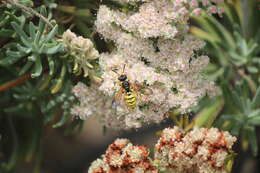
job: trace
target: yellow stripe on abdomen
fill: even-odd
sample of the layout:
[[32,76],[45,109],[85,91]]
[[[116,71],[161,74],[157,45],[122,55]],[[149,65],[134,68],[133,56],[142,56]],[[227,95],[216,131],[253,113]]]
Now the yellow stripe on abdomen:
[[136,97],[132,94],[132,93],[128,93],[125,95],[125,99],[132,99]]
[[132,108],[134,108],[136,105],[136,98],[132,93],[128,92],[124,97],[125,101],[127,105],[128,106]]

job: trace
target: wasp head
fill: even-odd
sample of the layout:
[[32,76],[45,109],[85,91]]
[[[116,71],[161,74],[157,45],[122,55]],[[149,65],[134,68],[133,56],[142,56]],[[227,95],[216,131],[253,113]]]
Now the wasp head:
[[126,81],[127,77],[126,75],[120,75],[118,78],[119,81]]

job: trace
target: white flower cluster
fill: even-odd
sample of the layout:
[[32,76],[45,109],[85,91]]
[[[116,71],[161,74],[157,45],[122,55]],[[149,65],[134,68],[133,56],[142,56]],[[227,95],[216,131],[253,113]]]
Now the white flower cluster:
[[[126,13],[117,10],[113,10],[106,6],[101,5],[97,15],[96,26],[97,32],[101,34],[103,38],[114,42],[115,48],[109,53],[101,53],[99,61],[103,81],[98,89],[113,100],[118,92],[122,92],[122,83],[117,79],[120,75],[125,74],[130,85],[131,91],[136,97],[136,109],[129,109],[124,99],[125,91],[122,95],[120,101],[115,105],[111,105],[110,109],[112,114],[103,116],[103,121],[107,127],[112,122],[107,119],[112,119],[117,122],[113,124],[123,124],[124,129],[141,127],[143,123],[160,123],[171,109],[177,109],[183,113],[189,112],[191,107],[195,106],[201,98],[207,94],[214,95],[216,90],[214,83],[204,78],[201,72],[206,67],[209,62],[209,57],[197,55],[197,51],[204,47],[204,42],[194,38],[188,34],[188,25],[179,24],[174,17],[175,8],[177,0],[173,2],[169,0],[146,0],[139,4],[139,11],[130,11]],[[192,3],[188,1],[181,1],[180,5],[187,7],[186,3]],[[120,3],[134,3],[139,1],[125,1],[121,0]],[[88,106],[83,108],[86,109],[94,102],[89,102]]]
[[85,77],[89,75],[89,69],[92,69],[93,67],[90,62],[92,60],[94,60],[98,58],[99,57],[99,53],[98,52],[95,48],[91,40],[81,37],[82,36],[77,37],[75,33],[74,33],[69,30],[65,31],[62,36],[62,41],[67,52],[68,52],[68,56],[70,56],[74,64],[73,71],[75,73],[78,75],[82,73],[82,69],[84,71],[84,75]]
[[71,110],[71,113],[79,118],[84,120],[88,118],[89,116],[94,114],[99,115],[112,114],[108,111],[111,111],[110,104],[111,101],[106,101],[106,97],[108,99],[110,98],[108,98],[100,92],[97,91],[98,86],[93,84],[91,87],[88,87],[82,83],[78,83],[73,89],[72,91],[73,93],[79,101],[79,105],[74,105]]
[[[206,8],[208,13],[215,13],[222,14],[223,8],[218,5],[224,1],[222,0],[161,0],[118,0],[116,1],[127,3],[133,3],[142,2],[139,8],[138,12],[131,12],[125,13],[117,11],[111,11],[105,6],[101,6],[98,16],[97,25],[98,31],[106,38],[110,37],[111,40],[113,36],[118,39],[117,31],[116,33],[113,26],[116,25],[124,30],[134,34],[140,38],[152,38],[161,37],[170,39],[174,38],[179,31],[181,25],[186,24],[190,17],[194,15],[200,15],[202,11],[201,5],[204,9]],[[113,29],[114,33],[110,32],[108,31]],[[102,29],[105,24],[109,25]]]
[[129,140],[125,139],[117,139],[114,143],[110,145],[106,152],[102,157],[102,159],[98,159],[92,163],[88,171],[88,173],[139,173],[156,173],[158,172],[155,166],[152,165],[149,156],[148,158],[149,153],[148,149],[146,147],[142,146],[136,146],[132,144]]
[[82,83],[78,83],[73,89],[72,91],[74,95],[75,95],[79,102],[79,104],[74,105],[71,109],[71,114],[83,120],[86,120],[89,116],[94,115],[101,118],[99,118],[101,122],[101,123],[107,127],[110,127],[116,129],[126,129],[130,127],[140,127],[140,123],[133,122],[129,121],[123,117],[119,117],[114,115],[116,114],[115,110],[111,109],[112,98],[105,95],[97,89],[98,87],[97,85],[93,84],[90,86],[86,86],[86,85]]
[[215,128],[208,129],[202,128],[196,128],[191,131],[186,133],[177,127],[172,128],[168,128],[164,129],[161,137],[155,147],[155,159],[159,161],[161,169],[170,171],[177,173],[189,172],[198,173],[227,173],[225,166],[226,160],[230,154],[232,146],[236,140],[236,138],[232,136],[227,132],[221,131]]
[[131,172],[136,173],[151,173],[164,172],[185,173],[189,172],[196,173],[227,173],[226,168],[226,162],[228,158],[231,158],[232,146],[236,140],[236,138],[232,136],[227,132],[221,131],[215,128],[206,129],[204,128],[195,128],[189,132],[185,132],[181,129],[177,127],[172,128],[167,128],[163,130],[162,135],[155,147],[155,153],[154,160],[149,157],[149,153],[147,148],[143,146],[135,146],[126,139],[117,139],[114,143],[110,145],[102,159],[98,159],[92,163],[88,173],[127,173]]

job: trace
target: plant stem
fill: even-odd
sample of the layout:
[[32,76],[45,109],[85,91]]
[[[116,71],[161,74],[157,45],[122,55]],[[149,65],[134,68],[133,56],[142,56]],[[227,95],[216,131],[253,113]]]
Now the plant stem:
[[25,6],[15,1],[11,0],[4,0],[5,2],[10,4],[20,9],[29,14],[32,14],[38,17],[42,20],[49,26],[52,28],[54,27],[49,21],[48,19],[36,11],[31,8]]
[[26,75],[20,77],[12,81],[10,81],[2,85],[0,85],[0,92],[3,91],[7,90],[13,87],[22,83],[31,78],[31,75],[30,74],[26,74]]

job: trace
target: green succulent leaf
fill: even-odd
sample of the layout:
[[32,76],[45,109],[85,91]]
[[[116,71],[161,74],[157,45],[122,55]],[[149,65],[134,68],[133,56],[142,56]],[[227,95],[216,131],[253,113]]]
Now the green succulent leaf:
[[235,47],[235,42],[234,38],[233,38],[231,33],[220,23],[213,17],[209,16],[206,16],[206,18],[208,21],[214,25],[214,31],[218,29],[220,31],[217,33],[221,33],[221,37],[225,40],[227,44],[226,46],[227,46],[232,49],[236,48]]
[[13,27],[18,35],[26,40],[30,41],[29,40],[29,37],[27,35],[23,30],[20,25],[15,22],[11,22],[12,27]]
[[30,40],[28,40],[23,37],[21,37],[21,41],[24,42],[22,43],[28,47],[32,47],[32,41]]
[[252,151],[254,156],[256,156],[258,152],[258,147],[256,135],[255,131],[255,127],[249,126],[251,127],[247,127],[246,130],[247,138],[249,141]]
[[252,108],[257,108],[260,104],[260,87],[258,87],[258,88],[252,102]]
[[67,72],[67,68],[65,64],[62,65],[61,73],[55,84],[52,86],[51,93],[54,94],[55,94],[60,91],[63,86],[65,76]]
[[253,110],[249,113],[248,118],[254,118],[258,116],[260,116],[260,109],[257,109]]
[[0,66],[9,66],[15,63],[20,60],[22,56],[9,56],[3,59],[0,59]]
[[32,78],[34,78],[39,77],[42,73],[42,69],[43,69],[41,61],[41,57],[39,56],[35,56],[36,58],[34,69],[33,73],[31,74]]
[[[42,34],[43,33],[46,26],[45,22],[42,20],[40,20],[39,25],[39,31],[37,39],[38,38],[37,42],[38,40],[39,42],[39,39]],[[41,15],[45,16],[46,17],[47,16],[47,12],[45,7],[42,6],[40,11]]]
[[26,63],[22,68],[19,73],[19,75],[23,75],[24,74],[32,67],[33,63],[32,61],[27,61]]
[[236,113],[243,112],[242,108],[243,108],[242,104],[240,99],[235,92],[231,91],[230,88],[229,88],[227,83],[223,83],[222,86],[223,95],[225,99],[226,102],[225,103],[229,108],[231,111]]
[[55,25],[53,29],[49,32],[45,38],[45,40],[44,38],[42,44],[49,42],[57,33],[58,31],[58,25]]
[[44,125],[45,124],[46,124],[50,122],[54,119],[55,115],[52,111],[51,113],[45,113]]
[[247,69],[249,72],[249,73],[256,74],[259,72],[258,68],[257,68],[254,66],[248,66]]
[[31,53],[32,49],[27,47],[24,47],[19,44],[18,43],[17,47],[19,51],[24,53],[27,54]]
[[219,99],[216,99],[215,103],[209,106],[208,106],[200,111],[196,116],[194,120],[194,126],[197,127],[211,127],[214,121],[221,110],[223,106],[223,102],[224,103],[222,98],[217,98]]
[[35,37],[36,29],[35,25],[31,22],[29,24],[29,29],[30,37],[33,38]]
[[233,125],[232,123],[232,128],[230,132],[232,132],[230,133],[236,136],[239,136],[240,131],[242,127],[243,127],[241,123],[234,123]]
[[6,55],[11,57],[15,57],[19,58],[24,56],[25,54],[21,52],[17,51],[15,51],[7,50],[6,53]]
[[71,117],[69,112],[64,112],[62,117],[59,122],[58,122],[51,127],[56,128],[63,126]]
[[9,113],[18,112],[16,111],[21,111],[24,107],[25,104],[24,103],[20,103],[20,104],[6,108],[5,107],[4,112]]
[[[1,29],[0,32],[0,37],[4,37],[7,38],[11,37],[14,33],[12,30],[8,29]],[[0,27],[1,27],[1,26],[0,25]]]
[[253,117],[248,120],[248,122],[250,125],[259,126],[260,124],[260,115]]
[[62,51],[63,49],[63,45],[61,44],[57,44],[59,45],[56,45],[52,47],[46,47],[48,46],[44,47],[43,52],[44,53],[48,55],[56,54],[57,53]]
[[65,131],[64,133],[65,135],[66,136],[73,133],[73,132],[80,131],[82,129],[83,125],[83,120],[79,119],[75,119],[69,126]]
[[48,57],[49,71],[49,75],[52,76],[53,76],[55,69],[55,63],[53,59],[51,58],[53,57]]
[[52,78],[51,74],[50,76],[49,74],[48,77],[44,78],[40,84],[39,85],[38,90],[41,91],[46,90],[44,89],[48,88],[49,84],[50,85]]

